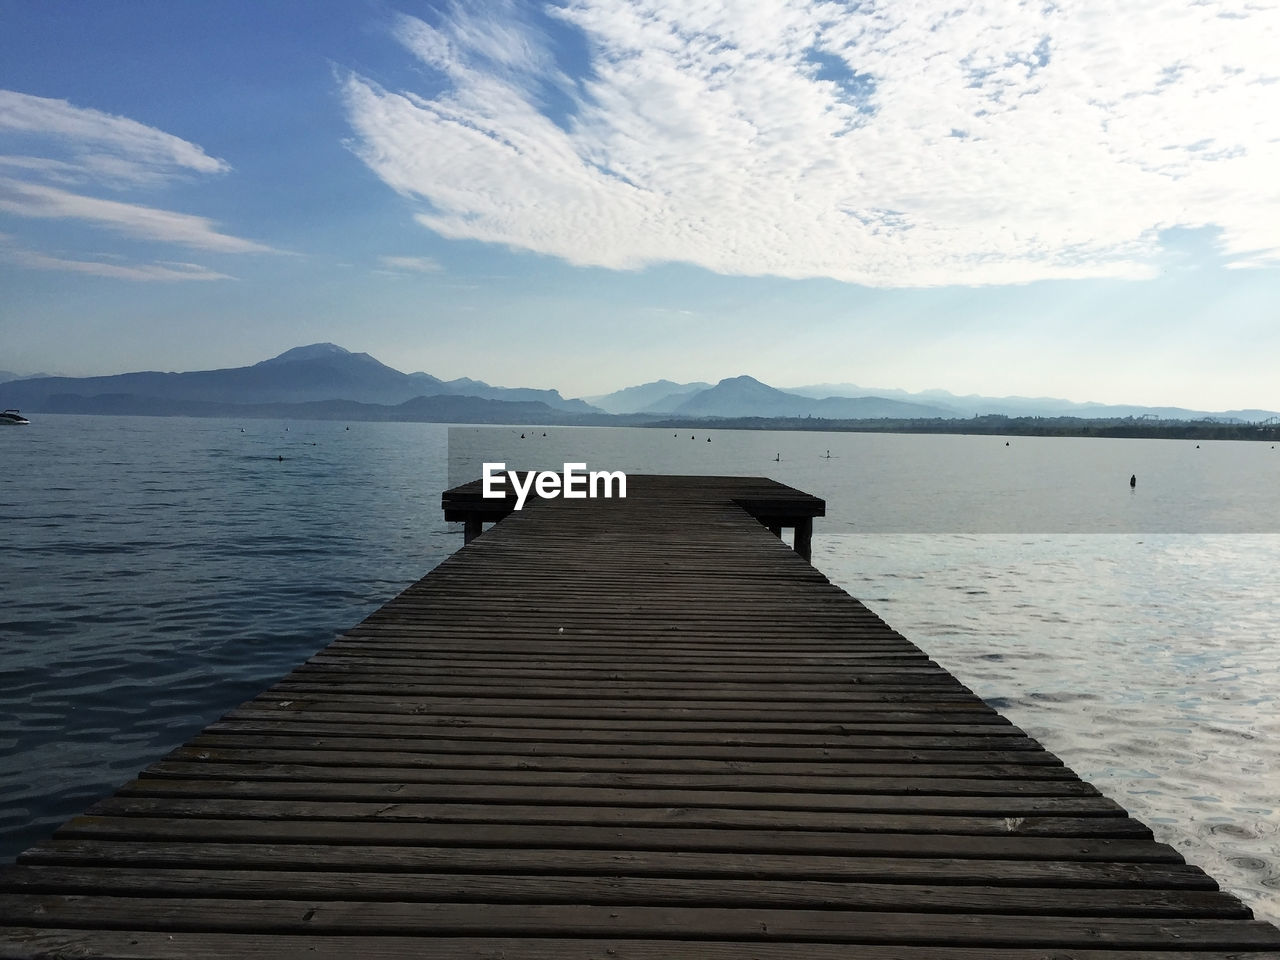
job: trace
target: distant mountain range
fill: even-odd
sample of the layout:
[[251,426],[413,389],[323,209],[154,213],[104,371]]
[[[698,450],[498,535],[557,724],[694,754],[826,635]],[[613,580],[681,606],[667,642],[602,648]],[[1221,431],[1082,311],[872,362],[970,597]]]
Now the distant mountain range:
[[1269,410],[1242,410],[1212,413],[1182,409],[1082,403],[1046,398],[958,396],[942,391],[868,390],[852,384],[820,384],[781,390],[748,376],[729,377],[717,383],[654,381],[586,400],[565,398],[557,390],[498,387],[466,377],[445,381],[424,372],[404,374],[363,353],[353,353],[329,342],[295,348],[252,366],[180,373],[144,372],[85,378],[0,374],[0,407],[16,407],[29,412],[98,413],[157,415],[287,417],[327,419],[500,423],[639,423],[706,419],[953,420],[979,416],[1105,418],[1146,417],[1181,420],[1214,419],[1256,422],[1277,415]]
[[116,413],[216,415],[249,414],[248,408],[270,405],[277,415],[287,415],[286,406],[339,401],[367,405],[396,406],[425,397],[443,397],[487,402],[438,404],[437,409],[453,411],[465,421],[474,410],[477,422],[486,422],[503,407],[492,407],[493,402],[512,404],[506,410],[518,423],[533,413],[593,414],[601,412],[580,400],[565,399],[555,390],[498,387],[465,378],[447,382],[423,372],[406,374],[389,367],[365,353],[352,353],[334,344],[324,343],[295,348],[253,366],[181,373],[142,372],[89,378],[39,377],[0,383],[0,404],[38,412]]
[[51,376],[50,374],[44,373],[40,373],[21,375],[8,371],[0,370],[0,383],[13,380],[28,379]]
[[937,407],[871,396],[812,398],[777,389],[748,376],[723,379],[716,386],[690,394],[671,411],[674,416],[703,418],[708,417],[814,417],[826,419],[933,418],[951,416],[948,412]]
[[961,417],[1000,415],[1015,417],[1075,417],[1090,418],[1157,417],[1163,419],[1186,420],[1209,418],[1254,422],[1278,415],[1274,411],[1247,409],[1214,412],[1177,407],[1155,407],[1127,404],[1104,404],[1093,402],[1076,402],[1058,398],[1040,397],[960,395],[937,389],[913,393],[894,389],[870,389],[847,383],[812,385],[790,388],[789,392],[815,397],[824,396],[863,396],[869,394],[927,404],[947,410],[948,416]]
[[[1151,417],[1174,420],[1216,419],[1223,421],[1256,422],[1280,415],[1271,410],[1247,409],[1212,412],[1187,408],[1104,404],[1043,397],[956,395],[943,390],[927,390],[914,393],[897,389],[863,387],[848,383],[806,385],[787,389],[772,388],[748,376],[725,379],[712,388],[702,383],[684,384],[661,380],[586,399],[598,407],[616,414],[658,413],[689,417],[819,417],[827,419],[868,419],[965,418],[988,416],[1102,419]],[[796,403],[797,396],[808,402]]]
[[694,393],[710,388],[712,384],[701,382],[680,384],[665,379],[625,388],[607,395],[584,398],[590,403],[608,413],[618,414],[661,412],[670,412]]

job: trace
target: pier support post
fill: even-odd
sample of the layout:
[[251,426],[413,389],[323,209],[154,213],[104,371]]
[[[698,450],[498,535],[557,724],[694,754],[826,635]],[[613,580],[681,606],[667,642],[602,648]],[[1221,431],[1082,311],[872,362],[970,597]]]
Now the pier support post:
[[812,562],[811,549],[813,525],[813,518],[798,518],[795,525],[794,544],[794,549],[806,562]]
[[481,515],[475,511],[467,514],[464,520],[464,545],[470,543],[482,533],[483,527],[483,521]]

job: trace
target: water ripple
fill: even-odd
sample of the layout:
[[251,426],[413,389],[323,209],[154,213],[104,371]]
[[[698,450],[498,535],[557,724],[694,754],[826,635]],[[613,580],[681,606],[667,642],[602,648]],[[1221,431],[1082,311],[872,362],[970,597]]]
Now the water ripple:
[[278,470],[279,425],[259,423],[260,433],[244,433],[226,421],[110,418],[117,435],[104,437],[104,418],[47,417],[5,469],[23,486],[11,496],[0,532],[0,554],[14,559],[0,613],[0,857],[9,859],[232,707],[246,700],[429,570],[461,542],[437,509],[445,471],[445,430],[429,425],[369,424],[348,432],[336,424],[315,424],[300,432],[324,441]]
[[[1156,836],[1218,879],[1263,918],[1279,922],[1280,820],[1276,788],[1280,778],[1280,595],[1257,587],[1273,581],[1280,558],[1280,535],[1119,535],[940,537],[899,535],[815,537],[815,562],[833,581],[854,593],[978,693],[1100,789],[1152,826]],[[984,596],[969,591],[975,579],[988,584]]]

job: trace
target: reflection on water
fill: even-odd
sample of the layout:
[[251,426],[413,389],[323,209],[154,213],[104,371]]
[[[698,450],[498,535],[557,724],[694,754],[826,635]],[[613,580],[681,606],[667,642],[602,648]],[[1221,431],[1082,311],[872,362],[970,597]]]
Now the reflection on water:
[[836,583],[858,597],[1084,777],[1152,827],[1158,837],[1247,901],[1259,917],[1280,922],[1280,598],[1273,586],[1280,557],[1280,536],[1269,535],[916,536],[888,535],[814,537],[814,563]]

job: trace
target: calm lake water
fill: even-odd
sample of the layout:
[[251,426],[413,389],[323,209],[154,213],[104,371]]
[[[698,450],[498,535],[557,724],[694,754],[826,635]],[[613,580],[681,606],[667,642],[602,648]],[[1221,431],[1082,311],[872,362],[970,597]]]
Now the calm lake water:
[[46,416],[23,428],[0,429],[0,575],[0,858],[11,858],[228,709],[250,698],[461,546],[460,525],[445,524],[438,504],[452,465],[478,475],[477,457],[531,468],[584,459],[595,469],[770,476],[827,499],[828,517],[816,523],[813,562],[1112,797],[1271,921],[1280,919],[1280,451],[1261,443],[1020,438],[852,434],[544,428],[453,432],[435,425]]

